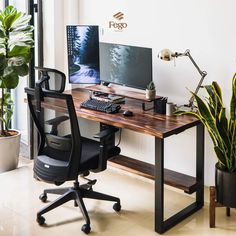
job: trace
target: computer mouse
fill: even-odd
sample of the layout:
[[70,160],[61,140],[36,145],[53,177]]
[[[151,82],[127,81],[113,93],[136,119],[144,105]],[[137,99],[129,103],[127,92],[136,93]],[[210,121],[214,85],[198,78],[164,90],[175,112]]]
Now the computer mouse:
[[125,110],[123,113],[124,116],[133,116],[133,112],[129,110]]

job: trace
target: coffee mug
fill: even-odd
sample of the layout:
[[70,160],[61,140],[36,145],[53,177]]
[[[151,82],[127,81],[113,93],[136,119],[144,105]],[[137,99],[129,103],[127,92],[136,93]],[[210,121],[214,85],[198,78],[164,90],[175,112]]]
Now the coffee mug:
[[176,104],[175,104],[172,102],[167,102],[166,105],[166,115],[168,116],[172,116],[176,110]]

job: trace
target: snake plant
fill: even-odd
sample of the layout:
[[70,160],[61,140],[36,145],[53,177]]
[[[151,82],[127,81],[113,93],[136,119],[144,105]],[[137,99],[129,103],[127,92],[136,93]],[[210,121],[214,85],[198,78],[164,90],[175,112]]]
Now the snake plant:
[[190,111],[178,112],[178,114],[188,114],[192,115],[196,117],[203,123],[207,130],[213,142],[214,146],[214,150],[218,160],[218,167],[223,170],[231,172],[236,172],[236,72],[232,79],[232,95],[230,103],[230,113],[228,117],[227,117],[225,108],[223,104],[222,96],[222,92],[220,87],[218,83],[214,81],[211,85],[204,86],[207,92],[208,96],[205,101],[197,95],[193,93],[196,102],[197,110],[195,111]]
[[31,16],[18,11],[12,6],[8,6],[2,11],[0,11],[0,87],[1,91],[0,98],[0,136],[6,136],[10,134],[7,132],[9,125],[13,112],[13,102],[10,93],[10,89],[16,88],[19,82],[20,76],[24,76],[28,74],[29,69],[28,64],[31,58],[31,49],[34,43],[32,36],[33,26],[30,26],[29,23]]

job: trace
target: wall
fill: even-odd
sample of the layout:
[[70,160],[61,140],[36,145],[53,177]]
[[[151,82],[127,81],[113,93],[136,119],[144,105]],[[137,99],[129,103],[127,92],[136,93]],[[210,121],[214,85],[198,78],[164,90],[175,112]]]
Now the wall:
[[[204,83],[208,84],[215,80],[220,84],[222,88],[226,106],[229,112],[229,103],[231,92],[231,79],[235,70],[236,46],[236,33],[234,25],[234,11],[236,4],[235,0],[228,0],[226,4],[219,0],[200,0],[196,1],[182,0],[151,0],[147,1],[123,0],[66,0],[44,0],[44,7],[46,27],[45,40],[45,65],[57,67],[67,73],[65,24],[97,24],[101,27],[100,41],[127,44],[137,46],[149,47],[153,48],[153,75],[157,88],[158,94],[168,96],[169,100],[180,104],[187,103],[190,96],[188,89],[192,90],[196,87],[200,77],[197,71],[188,58],[179,58],[175,64],[162,61],[157,58],[158,52],[164,48],[169,48],[174,51],[183,52],[187,49],[191,49],[191,54],[201,68],[209,72]],[[179,135],[166,139],[166,154],[165,167],[194,175],[195,161],[195,128]],[[122,134],[121,148],[123,154],[152,163],[154,162],[154,138],[125,130]],[[214,164],[216,160],[208,134],[206,134],[205,149],[206,163],[205,172],[205,181],[207,185],[214,184]],[[113,19],[113,14],[120,11],[124,13],[124,20],[129,26],[122,32],[116,32],[108,28],[108,22]],[[82,133],[89,133],[91,125],[95,130],[98,124],[82,120]],[[55,15],[52,14],[52,9],[48,7],[53,4]],[[49,20],[53,17],[53,23]]]

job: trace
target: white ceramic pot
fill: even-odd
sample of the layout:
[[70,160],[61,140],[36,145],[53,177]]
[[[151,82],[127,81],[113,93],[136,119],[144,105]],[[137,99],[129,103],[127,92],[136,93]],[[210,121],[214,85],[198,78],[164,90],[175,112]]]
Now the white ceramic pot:
[[11,170],[17,168],[19,159],[20,143],[20,139],[21,135],[20,132],[15,130],[18,133],[14,136],[0,137],[0,173]]
[[146,98],[150,100],[154,100],[156,96],[156,90],[150,90],[146,89]]

